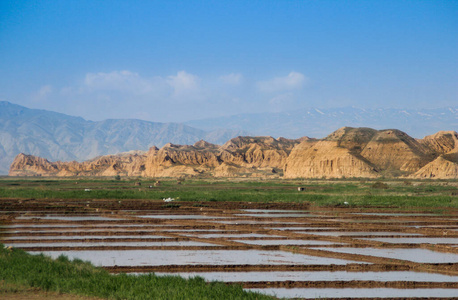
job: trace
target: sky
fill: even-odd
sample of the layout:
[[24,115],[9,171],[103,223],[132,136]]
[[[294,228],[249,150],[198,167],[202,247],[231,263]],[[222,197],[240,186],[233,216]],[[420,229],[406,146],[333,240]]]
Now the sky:
[[220,1],[89,0],[15,1],[1,0],[0,5],[0,99],[32,108],[47,109],[96,121],[112,118],[132,118],[158,122],[178,122],[243,113],[278,112],[310,107],[325,108],[353,106],[361,108],[436,108],[458,105],[458,1],[451,0],[315,1],[236,1]]

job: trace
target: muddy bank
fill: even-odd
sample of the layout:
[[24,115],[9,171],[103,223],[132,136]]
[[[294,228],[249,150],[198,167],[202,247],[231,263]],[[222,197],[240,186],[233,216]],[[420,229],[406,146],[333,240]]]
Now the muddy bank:
[[323,208],[312,208],[308,204],[223,202],[173,202],[172,206],[160,201],[126,200],[24,200],[9,199],[0,201],[0,240],[7,245],[15,246],[34,253],[43,252],[54,257],[64,253],[71,258],[87,259],[113,273],[124,273],[261,272],[265,273],[280,272],[378,272],[383,273],[405,271],[452,276],[456,277],[456,281],[348,280],[233,280],[245,288],[314,290],[345,289],[397,289],[401,290],[416,289],[445,290],[458,289],[458,213],[452,209],[445,215],[384,209],[363,210],[343,207]]

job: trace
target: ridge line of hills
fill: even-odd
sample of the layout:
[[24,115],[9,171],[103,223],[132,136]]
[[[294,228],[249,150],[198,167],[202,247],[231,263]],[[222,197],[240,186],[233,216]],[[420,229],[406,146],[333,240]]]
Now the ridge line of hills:
[[458,130],[458,106],[432,109],[424,109],[410,108],[404,109],[386,108],[366,109],[354,107],[326,108],[300,108],[283,112],[259,113],[248,113],[216,118],[210,118],[185,122],[186,125],[208,130],[213,130],[217,128],[234,129],[241,129],[249,131],[253,135],[267,135],[279,137],[298,138],[306,135],[321,138],[338,128],[346,126],[353,127],[368,127],[377,129],[398,128],[417,138],[421,138],[441,130]]
[[241,136],[231,139],[221,146],[201,140],[193,145],[178,145],[169,143],[160,148],[153,146],[147,151],[135,151],[114,155],[103,156],[80,163],[76,162],[51,162],[46,159],[30,155],[22,154],[17,155],[10,167],[9,176],[116,176],[173,177],[230,177],[295,178],[332,178],[355,177],[373,178],[382,177],[394,177],[458,179],[458,133],[454,131],[441,131],[421,139],[415,139],[397,129],[378,130],[365,128],[342,127],[321,140],[305,137],[298,139]]
[[0,174],[7,174],[10,165],[13,161],[15,156],[20,153],[26,153],[43,157],[52,160],[71,160],[82,161],[103,155],[128,151],[137,149],[146,150],[154,145],[162,146],[169,142],[182,144],[193,143],[199,140],[204,139],[214,143],[221,144],[233,137],[240,135],[247,135],[247,131],[239,130],[203,130],[178,123],[161,123],[130,119],[110,119],[102,121],[89,121],[82,118],[45,110],[31,109],[5,101],[0,101]]

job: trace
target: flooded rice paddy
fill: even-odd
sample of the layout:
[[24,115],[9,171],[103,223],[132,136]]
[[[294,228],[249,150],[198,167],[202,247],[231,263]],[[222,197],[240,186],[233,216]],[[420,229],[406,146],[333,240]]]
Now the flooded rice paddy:
[[[336,271],[332,272],[328,271],[295,271],[289,272],[285,271],[279,272],[199,272],[178,273],[181,277],[190,278],[196,276],[202,277],[209,281],[221,281],[225,282],[246,281],[253,281],[253,278],[263,281],[286,281],[291,280],[302,281],[306,280],[311,281],[346,281],[357,280],[362,281],[366,280],[381,281],[419,281],[442,282],[455,282],[457,277],[453,276],[440,274],[424,273],[409,271],[375,272],[356,272]],[[156,273],[159,275],[171,275],[176,273]]]
[[351,262],[346,260],[305,255],[297,255],[293,253],[284,251],[277,251],[255,250],[250,249],[246,250],[157,250],[153,253],[149,250],[136,250],[114,251],[107,250],[105,251],[46,251],[43,253],[56,259],[61,253],[73,259],[78,258],[84,260],[89,260],[97,266],[127,266],[136,265],[159,266],[165,267],[170,264],[177,265],[271,265],[320,265],[327,264],[344,265]]
[[77,258],[88,261],[113,273],[125,272],[138,274],[152,272],[161,275],[175,275],[185,277],[201,276],[206,280],[241,284],[244,288],[287,298],[426,298],[457,298],[458,291],[458,212],[450,210],[446,216],[418,211],[361,210],[349,208],[312,209],[306,205],[205,202],[201,203],[181,202],[165,203],[161,201],[112,201],[106,200],[72,201],[70,205],[64,201],[4,200],[0,205],[2,224],[0,231],[2,243],[34,253],[42,253],[56,259],[61,253],[72,259]]
[[394,299],[398,298],[405,299],[414,298],[429,299],[427,298],[436,299],[447,298],[456,299],[457,296],[456,289],[404,289],[382,288],[361,288],[355,289],[349,288],[337,289],[297,288],[281,288],[273,289],[269,288],[263,289],[257,288],[253,288],[252,291],[264,293],[281,298],[303,298],[312,299],[329,298],[334,299],[343,298],[345,299],[352,298],[356,299],[361,298],[369,299],[380,298]]

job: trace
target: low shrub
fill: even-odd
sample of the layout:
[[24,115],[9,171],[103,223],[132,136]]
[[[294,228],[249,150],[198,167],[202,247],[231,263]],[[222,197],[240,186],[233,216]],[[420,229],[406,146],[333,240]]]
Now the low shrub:
[[376,182],[372,185],[372,188],[379,189],[388,189],[388,185],[385,183],[378,181]]

